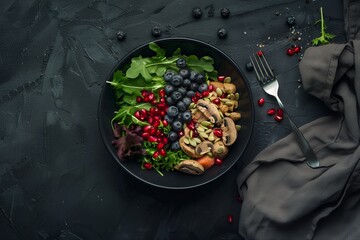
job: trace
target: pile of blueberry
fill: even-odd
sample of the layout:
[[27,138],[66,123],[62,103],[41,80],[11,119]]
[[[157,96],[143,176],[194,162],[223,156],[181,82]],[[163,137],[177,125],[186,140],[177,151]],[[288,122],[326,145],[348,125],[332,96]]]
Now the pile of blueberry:
[[179,58],[175,64],[181,69],[177,72],[169,69],[163,76],[166,83],[165,89],[166,99],[166,103],[168,107],[167,113],[164,118],[171,126],[171,130],[168,135],[168,138],[171,144],[171,149],[176,150],[180,149],[178,140],[182,132],[184,123],[190,123],[192,120],[192,115],[188,108],[195,98],[209,89],[204,74],[188,69],[185,59]]

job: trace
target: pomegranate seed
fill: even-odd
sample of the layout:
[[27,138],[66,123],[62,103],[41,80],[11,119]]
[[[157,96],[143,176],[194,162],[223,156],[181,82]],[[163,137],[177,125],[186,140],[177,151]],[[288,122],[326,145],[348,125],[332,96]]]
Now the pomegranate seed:
[[138,119],[139,119],[141,114],[140,115],[140,111],[136,111],[134,114],[134,116]]
[[223,82],[225,78],[225,76],[219,76],[217,77],[218,81]]
[[140,116],[139,119],[140,121],[144,121],[145,119],[145,117],[144,116]]
[[226,98],[228,96],[224,93],[219,97],[222,98]]
[[191,98],[192,102],[197,103],[198,99],[196,96],[194,96]]
[[150,116],[147,121],[148,121],[148,123],[152,125],[154,121],[153,117],[151,116]]
[[154,106],[156,106],[157,102],[155,98],[152,100],[151,99],[151,104]]
[[168,126],[168,121],[164,119],[162,121],[163,126],[166,127]]
[[259,106],[263,106],[265,102],[265,99],[264,98],[260,98],[259,100],[258,98],[258,104]]
[[150,114],[155,114],[155,108],[153,107],[152,106],[149,110]]
[[154,135],[156,133],[156,129],[152,127],[149,132],[151,134],[149,135]]
[[288,53],[286,54],[290,56],[294,55],[294,50],[292,48],[288,48],[290,49],[287,49],[286,53]]
[[150,136],[149,133],[145,132],[143,133],[142,134],[142,138],[145,140],[146,139]]
[[150,169],[152,168],[152,164],[147,162],[145,163],[144,164],[144,168],[149,170]]
[[160,102],[157,107],[159,108],[157,109],[164,110],[165,110],[166,106],[166,105],[167,104],[163,103]]
[[162,133],[158,128],[156,131],[156,134],[155,134],[157,137],[161,137],[161,133]]
[[202,94],[203,97],[205,97],[209,95],[209,92],[207,91],[203,91]]
[[160,121],[161,119],[159,115],[155,115],[154,118],[154,120]]
[[215,165],[221,165],[223,161],[221,159],[217,158],[215,158]]
[[149,136],[148,139],[149,142],[157,142],[158,138],[157,140],[157,137],[153,136]]
[[257,53],[258,56],[261,57],[264,55],[263,51],[261,50],[260,49]]
[[193,133],[194,138],[195,137],[198,137],[199,135],[198,131],[195,129]]
[[221,101],[220,102],[220,98],[217,98],[212,101],[215,105],[216,104],[219,105]]
[[166,114],[166,112],[162,110],[162,111],[159,112],[159,113],[163,118]]
[[233,216],[232,215],[228,215],[227,218],[228,222],[231,224],[233,221]]
[[270,115],[274,115],[276,111],[274,108],[271,108],[267,110],[267,114]]
[[166,137],[165,136],[162,140],[162,141],[165,145],[168,144],[168,138]]
[[200,92],[196,92],[195,96],[198,98],[201,98],[202,96]]
[[166,156],[166,152],[163,148],[159,150],[160,155],[162,156]]
[[149,100],[148,96],[145,96],[143,99],[144,102],[149,102]]
[[164,97],[161,97],[159,101],[161,103],[165,103],[166,101]]
[[157,151],[156,150],[153,154],[153,158],[157,158],[159,156],[159,152]]
[[283,117],[283,109],[279,108],[277,110],[277,115]]
[[195,125],[191,122],[187,124],[187,126],[190,130],[194,130],[195,129]]
[[139,96],[137,96],[136,98],[136,102],[140,103],[144,100]]
[[159,142],[157,146],[158,151],[159,150],[164,148],[165,144],[161,142]]
[[149,125],[145,126],[144,126],[142,130],[144,130],[142,131],[148,133],[151,129],[152,127]]
[[221,138],[223,134],[221,129],[220,128],[217,128],[213,129],[213,131],[214,135],[220,138],[220,136]]
[[155,120],[153,124],[154,129],[155,128],[158,128],[160,125],[160,121],[159,120]]
[[149,101],[152,101],[155,97],[153,93],[151,93],[148,95]]
[[144,97],[148,96],[148,92],[146,90],[142,90],[141,95]]
[[160,136],[162,139],[165,135],[163,132],[161,132]]
[[147,110],[146,109],[142,109],[140,110],[141,116],[146,116],[147,114]]
[[181,138],[184,134],[184,131],[179,131],[178,134]]
[[294,53],[300,53],[301,51],[301,47],[297,46],[295,47],[294,47],[293,51],[294,49]]
[[210,84],[208,87],[208,91],[211,92],[215,90],[215,88],[213,84]]
[[[158,92],[160,97],[163,98],[165,97],[165,90],[164,89],[160,89]],[[165,99],[164,98],[164,100],[165,100]]]
[[283,117],[278,115],[277,114],[274,118],[277,122],[281,122],[283,119]]

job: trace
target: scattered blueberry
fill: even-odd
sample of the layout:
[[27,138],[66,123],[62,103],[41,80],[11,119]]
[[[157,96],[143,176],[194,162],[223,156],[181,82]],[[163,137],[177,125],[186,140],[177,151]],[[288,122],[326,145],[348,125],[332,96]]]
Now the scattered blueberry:
[[174,120],[174,119],[167,115],[165,115],[164,117],[164,121],[165,119],[170,125]]
[[181,87],[176,90],[179,91],[183,97],[186,95],[187,91],[184,87]]
[[168,133],[168,138],[170,142],[174,142],[178,141],[178,139],[179,137],[177,132],[171,131]]
[[176,87],[181,86],[183,83],[183,79],[180,75],[176,74],[174,75],[173,75],[170,81],[171,84]]
[[118,31],[120,32],[117,32],[117,38],[119,41],[123,41],[124,40],[126,36],[125,32],[121,31]]
[[191,86],[191,81],[188,79],[184,79],[183,83],[183,87],[188,88]]
[[161,29],[158,27],[153,27],[151,31],[152,35],[155,37],[159,37],[161,34]]
[[183,112],[187,110],[187,107],[183,101],[179,101],[177,104],[177,107],[180,112]]
[[199,84],[203,83],[205,80],[205,76],[202,74],[197,74],[196,78],[196,82]]
[[245,67],[247,71],[252,71],[254,67],[251,61],[247,62],[249,63],[246,63]]
[[176,103],[182,99],[182,94],[178,91],[174,91],[171,95],[172,100]]
[[197,89],[193,91],[191,90],[186,93],[186,96],[190,98],[194,96],[195,96],[195,92]]
[[186,60],[182,58],[179,58],[176,62],[177,67],[181,68],[185,68],[186,66]]
[[227,33],[226,29],[222,28],[220,28],[217,33],[219,38],[223,39],[227,37]]
[[167,82],[171,80],[172,76],[175,75],[175,72],[174,72],[170,70],[166,71],[163,77],[166,82],[167,80]]
[[192,118],[192,115],[190,111],[186,111],[181,114],[181,118],[184,123],[188,123],[191,122]]
[[176,91],[175,90],[175,87],[171,85],[166,85],[164,89],[165,90],[165,94],[168,96],[170,96],[172,92]]
[[182,101],[185,105],[187,107],[191,104],[192,100],[188,97],[184,97],[182,100]]
[[172,106],[170,106],[167,111],[167,115],[172,118],[173,118],[177,117],[179,112],[177,108],[178,107]]
[[193,82],[190,87],[190,91],[191,90],[195,92],[198,90],[199,85],[197,83]]
[[174,142],[173,142],[170,147],[172,151],[176,151],[180,149],[180,146],[178,141]]
[[198,7],[194,7],[196,8],[193,8],[192,12],[192,16],[196,19],[198,19],[202,17],[202,12],[201,8]]
[[190,74],[189,78],[192,82],[196,81],[197,75],[198,73],[195,71],[191,71]]
[[184,68],[182,68],[181,70],[180,68],[179,74],[180,76],[184,78],[184,79],[189,78],[190,74],[190,71],[188,69]]
[[230,15],[230,10],[228,8],[224,8],[220,10],[222,11],[220,13],[223,18],[228,18]]
[[296,21],[296,20],[294,16],[289,16],[287,19],[287,23],[290,27],[291,26],[295,25]]
[[208,87],[209,86],[205,83],[203,83],[199,85],[198,90],[200,93],[205,92],[203,91],[207,91]]
[[175,103],[171,97],[170,96],[166,98],[166,104],[169,106],[173,106]]
[[173,122],[172,125],[172,130],[177,132],[181,131],[183,126],[181,122],[177,120]]

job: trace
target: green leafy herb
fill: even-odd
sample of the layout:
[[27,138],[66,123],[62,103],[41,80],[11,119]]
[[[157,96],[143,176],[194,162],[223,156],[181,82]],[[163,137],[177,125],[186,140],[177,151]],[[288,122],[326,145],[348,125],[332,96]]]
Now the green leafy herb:
[[321,36],[312,40],[312,43],[314,46],[327,44],[330,42],[328,41],[332,39],[336,36],[332,34],[326,32],[326,26],[324,20],[323,12],[322,7],[320,7],[320,11],[321,19],[316,22],[317,23],[319,23],[320,21],[321,27]]
[[115,114],[115,115],[111,121],[112,128],[114,125],[114,123],[116,123],[120,126],[124,125],[128,127],[132,124],[135,124],[141,126],[149,125],[148,123],[141,121],[134,116],[135,111],[139,110],[140,109],[145,109],[149,110],[151,106],[149,103],[144,103],[133,106],[125,105],[120,108]]

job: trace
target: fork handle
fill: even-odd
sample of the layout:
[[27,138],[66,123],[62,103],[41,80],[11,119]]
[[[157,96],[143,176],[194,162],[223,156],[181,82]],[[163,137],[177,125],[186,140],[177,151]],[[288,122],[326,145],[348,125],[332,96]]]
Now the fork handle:
[[288,118],[289,121],[292,129],[295,135],[295,137],[299,144],[302,151],[307,159],[307,164],[312,168],[316,168],[320,166],[319,160],[317,159],[316,155],[306,139],[305,138],[299,129],[293,121],[290,116],[287,112],[283,104],[279,98],[280,97],[275,96],[276,99],[280,107],[281,107]]

